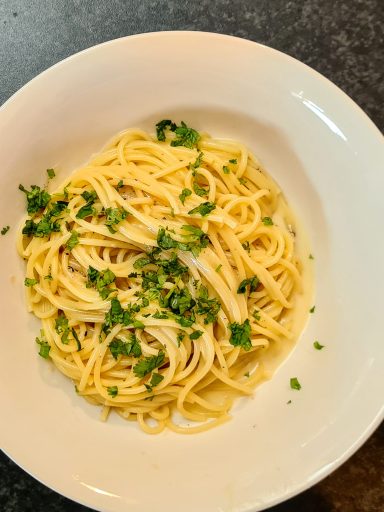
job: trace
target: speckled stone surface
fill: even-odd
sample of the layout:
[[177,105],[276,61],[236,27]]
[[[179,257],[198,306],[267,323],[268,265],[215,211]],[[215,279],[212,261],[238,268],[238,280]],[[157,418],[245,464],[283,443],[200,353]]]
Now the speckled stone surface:
[[[257,41],[282,51],[304,62],[325,75],[354,99],[380,129],[384,131],[384,8],[382,0],[314,0],[298,1],[276,0],[23,0],[0,0],[0,104],[32,78],[53,64],[74,53],[103,41],[136,33],[163,30],[200,30],[225,33]],[[384,512],[384,423],[352,458],[329,477],[309,490],[285,503],[272,508],[269,512]],[[0,512],[77,512],[89,510],[49,490],[20,469],[4,455],[0,453]]]

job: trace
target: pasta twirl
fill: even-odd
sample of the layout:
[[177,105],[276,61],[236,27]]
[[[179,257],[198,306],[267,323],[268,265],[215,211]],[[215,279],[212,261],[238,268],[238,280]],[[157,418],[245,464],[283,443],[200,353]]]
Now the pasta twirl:
[[29,213],[18,239],[18,251],[27,263],[26,278],[28,308],[41,320],[40,355],[51,359],[59,371],[74,381],[78,393],[92,403],[101,405],[105,420],[112,409],[128,420],[135,420],[146,433],[158,433],[166,428],[183,433],[198,432],[226,422],[235,397],[252,394],[256,385],[269,376],[267,357],[275,358],[299,335],[298,300],[302,286],[302,269],[298,259],[292,227],[294,220],[278,187],[262,168],[256,158],[239,142],[214,139],[188,128],[184,123],[179,127],[168,121],[157,124],[157,138],[137,129],[125,130],[86,165],[78,169],[52,194],[35,187],[26,192]]

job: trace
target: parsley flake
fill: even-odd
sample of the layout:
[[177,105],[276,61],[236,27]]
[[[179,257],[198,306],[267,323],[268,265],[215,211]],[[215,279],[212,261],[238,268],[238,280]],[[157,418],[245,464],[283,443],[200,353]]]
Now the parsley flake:
[[205,216],[209,215],[215,208],[216,210],[216,206],[214,203],[210,202],[203,202],[205,203],[201,203],[198,207],[194,208],[188,212],[189,215],[198,214],[199,214],[204,217]]
[[119,355],[126,356],[132,356],[137,358],[141,356],[142,352],[141,348],[140,343],[137,337],[132,333],[130,336],[130,341],[126,342],[116,338],[111,341],[109,347],[111,353],[113,357],[117,360]]
[[138,362],[134,367],[133,365],[133,371],[136,376],[141,378],[145,376],[151,372],[156,368],[160,367],[164,361],[164,352],[160,351],[157,355],[146,357]]
[[229,324],[230,332],[231,330],[230,343],[234,346],[239,346],[247,351],[252,348],[252,344],[250,339],[251,327],[248,319],[246,319],[244,323],[240,324],[236,322]]
[[230,170],[228,166],[223,166],[223,173],[226,174],[230,174]]
[[40,344],[39,355],[45,359],[47,359],[49,357],[50,349],[51,348],[49,344],[45,339],[44,336],[43,331],[41,331],[41,339],[37,337],[35,341],[39,346]]
[[322,350],[325,346],[320,344],[319,341],[316,340],[313,344],[314,348],[317,350]]
[[309,313],[311,313],[311,314],[315,312],[315,308],[316,306],[315,305],[313,306],[309,309]]
[[230,159],[229,162],[233,164],[237,164],[237,159]]
[[168,127],[171,131],[175,131],[177,127],[175,123],[170,120],[162,120],[156,124],[156,130],[157,140],[160,141],[165,141],[166,137],[165,135],[165,131]]
[[34,185],[31,186],[31,190],[29,192],[23,185],[19,184],[19,189],[26,194],[27,204],[27,211],[29,215],[31,215],[45,208],[49,202],[51,198],[50,194],[38,186]]
[[292,377],[294,378],[290,378],[290,385],[291,389],[298,390],[300,390],[302,386],[301,385],[296,377]]
[[55,172],[53,168],[51,168],[46,170],[48,177],[48,179],[53,179],[55,176]]
[[184,146],[188,148],[192,149],[196,147],[198,142],[201,138],[199,133],[194,129],[189,127],[182,121],[180,126],[177,126],[174,131],[175,131],[176,137],[175,139],[171,141],[171,146]]
[[79,233],[74,230],[74,231],[71,232],[71,235],[66,244],[66,248],[70,251],[77,245],[79,244],[79,239],[78,241]]
[[274,224],[272,219],[270,218],[272,217],[264,217],[263,216],[262,221],[265,226],[270,226]]
[[1,235],[5,235],[10,229],[10,226],[9,225],[4,227],[1,230]]
[[32,287],[38,283],[39,281],[37,279],[25,278],[24,283],[25,286],[28,287]]
[[179,196],[179,198],[183,205],[184,205],[186,198],[192,194],[192,191],[190,189],[186,188],[184,188]]
[[113,398],[115,398],[118,394],[118,387],[116,386],[110,386],[112,387],[107,387],[107,389],[108,395],[109,395]]
[[237,294],[242,294],[246,292],[246,288],[249,284],[249,291],[250,293],[255,292],[260,282],[257,276],[254,276],[248,279],[244,279],[240,284],[237,290]]
[[121,208],[108,208],[105,210],[106,216],[106,220],[105,224],[108,228],[111,233],[113,234],[117,232],[112,226],[118,224],[122,221],[128,216],[128,212]]
[[197,330],[193,332],[192,332],[189,336],[191,340],[196,340],[200,338],[203,334],[203,331]]

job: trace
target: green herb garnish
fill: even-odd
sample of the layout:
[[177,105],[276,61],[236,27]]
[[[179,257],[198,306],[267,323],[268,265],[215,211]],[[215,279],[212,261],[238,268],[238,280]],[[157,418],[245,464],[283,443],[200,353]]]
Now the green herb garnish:
[[69,325],[68,320],[65,315],[60,315],[55,320],[55,329],[57,333],[61,335],[61,340],[63,344],[68,344],[69,329]]
[[198,214],[202,216],[206,216],[210,214],[215,208],[216,210],[216,206],[214,203],[210,202],[204,202],[199,205],[188,212],[189,215]]
[[41,339],[37,337],[35,341],[39,346],[40,344],[39,355],[45,359],[47,359],[49,357],[50,349],[51,348],[48,342],[45,340],[43,331],[41,331]]
[[104,301],[113,290],[107,287],[114,282],[116,278],[115,274],[109,269],[104,270],[100,272],[90,266],[87,274],[88,279],[86,284],[87,288],[95,287]]
[[315,305],[313,306],[309,309],[309,313],[314,313],[315,312],[315,308],[316,306]]
[[264,217],[263,216],[262,221],[265,226],[270,226],[274,224],[272,219],[270,218],[272,217]]
[[225,174],[229,174],[231,172],[228,166],[224,165],[226,166],[223,166],[223,173]]
[[87,217],[95,214],[95,210],[93,206],[93,205],[97,198],[97,195],[95,191],[90,192],[88,191],[84,191],[81,195],[86,202],[86,204],[82,207],[81,207],[76,215],[76,218],[83,219]]
[[204,324],[214,323],[217,319],[217,316],[221,308],[221,304],[219,300],[215,298],[209,299],[207,287],[201,286],[199,290],[199,296],[197,299],[197,315],[205,315]]
[[66,248],[70,251],[77,245],[79,244],[79,239],[78,241],[79,233],[75,231],[73,231],[72,230],[71,235],[66,244]]
[[254,276],[248,279],[244,279],[240,284],[237,290],[237,294],[242,294],[246,292],[246,288],[249,284],[249,291],[250,293],[255,292],[260,282],[257,276]]
[[111,353],[114,359],[118,359],[118,355],[127,356],[132,356],[137,358],[141,356],[142,352],[139,340],[132,332],[130,335],[130,341],[126,342],[116,338],[110,342],[109,347]]
[[237,159],[230,159],[229,162],[233,164],[237,164]]
[[179,196],[179,198],[183,205],[184,205],[186,198],[192,194],[192,191],[190,189],[186,188],[184,188]]
[[192,332],[189,336],[191,340],[196,340],[200,338],[203,334],[203,331],[197,330],[193,332]]
[[291,388],[296,390],[300,390],[302,386],[301,385],[296,377],[292,377],[294,378],[290,378],[290,386]]
[[161,141],[165,141],[166,137],[165,136],[165,131],[168,127],[171,131],[175,131],[177,126],[170,120],[162,120],[156,124],[156,130],[157,140]]
[[31,287],[35,285],[39,282],[37,279],[25,278],[24,283],[25,286],[27,287]]
[[119,208],[108,208],[105,210],[106,216],[106,221],[105,223],[109,230],[112,234],[116,233],[116,230],[111,226],[118,224],[122,221],[128,216],[128,212],[123,209]]
[[313,345],[316,350],[322,350],[325,346],[320,344],[317,340],[313,343]]
[[164,378],[164,376],[158,373],[153,373],[149,384],[144,384],[148,392],[152,392],[153,391],[153,387],[157,386]]
[[24,188],[24,186],[20,184],[18,189],[26,194],[27,204],[27,211],[29,215],[31,215],[45,208],[49,202],[51,198],[50,194],[36,185],[32,185],[30,191]]
[[51,168],[46,170],[48,177],[48,179],[53,179],[55,177],[55,173],[54,169]]
[[108,395],[109,395],[113,398],[115,398],[118,394],[118,387],[116,386],[110,386],[112,387],[107,387],[107,389]]
[[189,128],[182,120],[181,125],[176,127],[174,131],[175,131],[176,137],[175,139],[171,141],[171,146],[184,146],[188,148],[192,149],[196,147],[198,142],[201,138],[199,133],[195,130],[193,128]]
[[145,376],[151,372],[156,368],[160,367],[164,361],[164,352],[160,351],[157,355],[146,357],[138,362],[133,368],[133,371],[136,376],[141,378]]
[[5,235],[10,229],[10,226],[9,225],[4,227],[1,230],[1,235]]
[[240,324],[236,322],[229,324],[229,327],[231,331],[230,342],[234,346],[239,346],[247,351],[252,348],[252,344],[250,339],[251,327],[248,319],[246,319],[244,323]]

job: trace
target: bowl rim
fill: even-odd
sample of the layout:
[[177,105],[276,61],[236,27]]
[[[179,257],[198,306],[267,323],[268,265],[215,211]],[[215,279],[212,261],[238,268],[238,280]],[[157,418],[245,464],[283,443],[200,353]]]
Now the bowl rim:
[[[101,48],[121,44],[127,40],[140,39],[153,39],[165,37],[180,37],[231,40],[233,44],[257,47],[261,51],[275,59],[287,60],[293,65],[310,74],[316,80],[320,80],[326,87],[330,87],[341,100],[348,103],[348,108],[353,109],[370,133],[370,137],[374,137],[379,142],[384,143],[384,136],[376,125],[358,104],[345,92],[338,86],[322,74],[303,62],[288,54],[259,42],[228,34],[196,30],[166,30],[162,31],[153,31],[123,36],[99,43],[72,54],[50,66],[31,79],[9,97],[0,107],[0,115],[14,103],[29,87],[57,69],[81,57],[85,54],[90,54],[96,52]],[[323,470],[318,472],[311,478],[290,488],[279,496],[268,501],[267,508],[271,507],[283,502],[309,489],[331,474],[349,459],[368,439],[376,430],[384,419],[384,400],[383,405],[374,418],[341,456],[327,465]],[[6,449],[2,448],[3,452],[16,464],[36,480],[56,492],[85,506],[94,508],[94,504],[69,495],[60,489],[60,484],[54,485],[46,483],[44,478],[40,478],[22,464],[16,461]],[[108,509],[95,508],[103,512]]]

